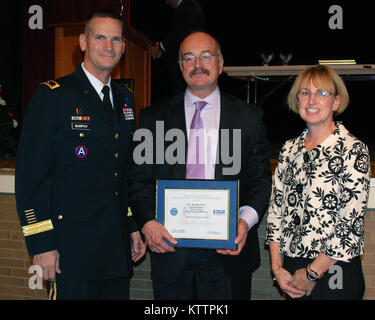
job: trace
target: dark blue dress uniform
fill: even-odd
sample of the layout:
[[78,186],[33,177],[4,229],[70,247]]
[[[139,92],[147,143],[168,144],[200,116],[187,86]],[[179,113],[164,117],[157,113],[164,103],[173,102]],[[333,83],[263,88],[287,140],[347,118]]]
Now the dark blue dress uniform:
[[128,216],[128,191],[129,165],[133,150],[132,135],[136,127],[133,93],[112,79],[111,83],[114,105],[114,113],[108,113],[102,101],[84,73],[81,66],[75,72],[56,81],[51,80],[41,84],[38,88],[28,107],[21,135],[16,165],[16,194],[17,208],[30,256],[57,249],[60,255],[60,268],[62,272],[58,277],[69,280],[98,280],[129,276],[131,272],[131,260],[130,233],[138,230],[132,217]]

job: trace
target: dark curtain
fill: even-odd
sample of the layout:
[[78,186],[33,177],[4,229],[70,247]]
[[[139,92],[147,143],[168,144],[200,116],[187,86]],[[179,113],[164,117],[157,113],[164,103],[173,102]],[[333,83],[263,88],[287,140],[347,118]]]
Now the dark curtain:
[[[40,82],[54,78],[54,30],[49,25],[60,23],[77,22],[85,21],[90,12],[96,9],[111,9],[119,13],[121,12],[121,0],[23,0],[22,13],[22,36],[23,40],[22,51],[22,115],[36,88]],[[43,10],[43,30],[31,30],[28,25],[31,14],[27,13],[32,5],[39,5]],[[123,14],[125,21],[130,22],[130,0],[123,0],[122,2],[124,7]]]

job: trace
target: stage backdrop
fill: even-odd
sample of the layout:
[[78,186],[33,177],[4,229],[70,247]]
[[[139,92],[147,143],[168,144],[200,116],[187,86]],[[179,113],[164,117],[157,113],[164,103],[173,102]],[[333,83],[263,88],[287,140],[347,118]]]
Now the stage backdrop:
[[[43,81],[54,78],[54,29],[48,27],[49,25],[67,22],[78,22],[85,21],[90,12],[96,9],[112,9],[119,13],[121,12],[121,2],[123,5],[123,13],[124,21],[130,22],[130,0],[82,0],[78,1],[74,0],[24,0],[22,10],[23,32],[22,59],[22,113],[24,112],[38,84]],[[37,5],[41,7],[43,11],[43,25],[42,29],[31,29],[28,23],[34,12],[29,13],[30,6]]]

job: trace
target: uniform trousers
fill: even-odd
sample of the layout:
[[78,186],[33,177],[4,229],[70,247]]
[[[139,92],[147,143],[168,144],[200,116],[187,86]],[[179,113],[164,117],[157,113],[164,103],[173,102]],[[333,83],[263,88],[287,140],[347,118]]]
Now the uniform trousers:
[[100,280],[91,280],[83,281],[59,279],[58,274],[56,281],[47,281],[47,292],[49,300],[129,300],[129,277],[124,277],[112,279]]
[[239,273],[234,272],[234,276],[229,276],[225,273],[222,260],[215,250],[195,249],[189,249],[184,267],[182,272],[178,279],[175,283],[171,284],[164,282],[155,275],[153,275],[153,284],[155,299],[162,300],[219,300],[242,299],[249,299],[251,292],[251,276],[250,271],[246,276],[242,277]]
[[[321,279],[317,280],[316,285],[310,296],[304,296],[298,299],[292,299],[294,300],[359,300],[363,297],[365,289],[365,285],[361,262],[360,257],[355,257],[349,262],[343,262],[339,261],[325,273]],[[313,261],[312,259],[302,258],[292,258],[285,256],[284,257],[283,267],[293,275],[296,270],[307,267],[307,265]],[[291,299],[287,294],[287,300]]]

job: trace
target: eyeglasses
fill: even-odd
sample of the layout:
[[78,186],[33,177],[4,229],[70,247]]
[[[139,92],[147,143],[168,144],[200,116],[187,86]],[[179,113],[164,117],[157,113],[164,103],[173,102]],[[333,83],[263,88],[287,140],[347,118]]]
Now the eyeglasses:
[[206,64],[212,61],[213,57],[218,55],[208,52],[202,52],[198,57],[192,54],[187,54],[185,55],[180,59],[185,65],[190,66],[196,63],[196,59],[199,58],[199,59],[202,64]]
[[310,95],[314,95],[315,98],[320,98],[325,99],[329,97],[335,95],[327,91],[323,90],[318,90],[314,92],[311,92],[307,90],[301,90],[303,91],[299,91],[298,96],[301,99],[309,99],[310,97]]

